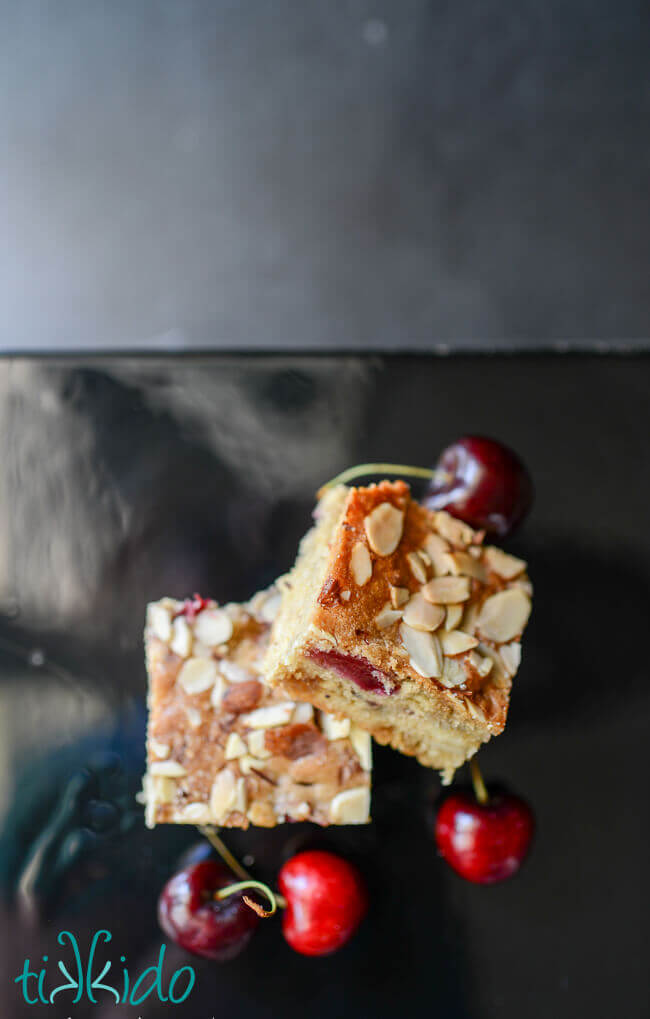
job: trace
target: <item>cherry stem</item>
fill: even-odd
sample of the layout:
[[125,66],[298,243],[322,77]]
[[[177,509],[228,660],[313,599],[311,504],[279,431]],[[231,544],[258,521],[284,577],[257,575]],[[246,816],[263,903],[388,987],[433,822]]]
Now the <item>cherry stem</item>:
[[409,465],[385,463],[364,463],[347,469],[336,476],[320,488],[319,494],[337,485],[344,484],[359,477],[380,474],[403,475],[429,479],[436,478],[443,482],[450,479],[448,472]]
[[214,895],[214,899],[221,900],[237,892],[249,889],[255,889],[263,893],[267,898],[271,908],[267,910],[262,907],[252,899],[244,894],[243,898],[244,902],[259,916],[263,918],[272,916],[277,910],[279,904],[278,899],[270,887],[259,881],[251,880],[237,882],[219,889]]
[[486,805],[489,800],[489,795],[480,770],[476,756],[470,760],[470,768],[473,787],[475,796],[479,804]]
[[286,908],[286,901],[283,896],[272,892],[266,885],[256,881],[240,863],[227,847],[213,827],[203,826],[198,830],[210,843],[225,863],[241,880],[240,884],[228,886],[228,890],[223,888],[215,897],[222,898],[236,890],[245,887],[259,887],[267,896],[273,907],[270,913],[264,910],[259,913],[260,907],[246,896],[242,896],[246,904],[261,916],[265,915],[270,916],[275,912],[277,907]]
[[233,872],[237,876],[243,881],[254,881],[253,878],[232,854],[214,829],[210,827],[200,827],[199,830],[203,836],[207,839],[223,860]]

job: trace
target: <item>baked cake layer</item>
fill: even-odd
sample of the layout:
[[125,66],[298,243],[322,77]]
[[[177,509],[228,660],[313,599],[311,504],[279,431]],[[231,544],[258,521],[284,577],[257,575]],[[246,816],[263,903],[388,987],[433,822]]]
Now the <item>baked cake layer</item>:
[[512,680],[520,662],[520,639],[530,614],[532,590],[523,561],[483,542],[483,535],[445,512],[431,512],[412,499],[405,482],[384,482],[363,488],[337,487],[325,492],[315,511],[316,524],[303,539],[294,569],[285,580],[285,590],[264,666],[269,682],[322,709],[346,715],[380,741],[443,771],[443,780],[450,781],[454,769],[472,756],[483,742],[504,729]]
[[310,820],[322,825],[369,822],[371,758],[370,734],[347,721],[291,699],[281,688],[270,689],[260,668],[268,643],[271,620],[281,598],[277,589],[259,593],[246,605],[230,604],[220,608],[214,601],[197,600],[182,602],[167,598],[148,606],[145,641],[149,686],[149,717],[144,795],[147,826],[163,823],[209,824],[229,827],[272,826],[285,821]]

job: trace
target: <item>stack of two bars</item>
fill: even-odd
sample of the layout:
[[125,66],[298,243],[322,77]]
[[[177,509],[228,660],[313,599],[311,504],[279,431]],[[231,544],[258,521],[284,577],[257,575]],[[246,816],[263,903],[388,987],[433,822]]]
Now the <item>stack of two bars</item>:
[[244,605],[165,600],[149,605],[145,638],[149,684],[148,764],[144,784],[147,825],[169,822],[239,827],[270,826],[290,820],[310,820],[322,825],[368,822],[370,806],[371,737],[442,771],[443,782],[487,740],[504,729],[512,680],[520,661],[520,639],[530,614],[532,590],[523,561],[483,543],[483,535],[446,513],[429,511],[413,500],[405,482],[383,483],[363,488],[336,487],[325,492],[315,511],[315,527],[304,537],[292,572]]

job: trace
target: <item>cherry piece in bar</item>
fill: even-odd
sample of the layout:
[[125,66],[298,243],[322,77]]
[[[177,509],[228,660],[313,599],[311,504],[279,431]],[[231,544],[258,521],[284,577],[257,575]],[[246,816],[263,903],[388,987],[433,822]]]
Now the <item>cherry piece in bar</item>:
[[311,650],[308,656],[325,668],[330,668],[343,678],[353,683],[365,691],[380,695],[391,695],[399,689],[399,683],[393,678],[372,665],[363,659],[334,651]]
[[241,891],[220,900],[214,898],[214,893],[237,880],[226,866],[215,860],[204,860],[189,866],[175,874],[165,885],[159,898],[158,909],[159,923],[165,934],[187,951],[211,960],[224,961],[234,958],[244,949],[258,924],[258,916],[243,900]]
[[282,924],[283,934],[288,943],[296,952],[308,956],[323,956],[337,951],[353,936],[367,912],[368,900],[367,890],[358,870],[345,859],[326,851],[310,850],[295,855],[284,864],[279,875],[279,888],[286,901]]
[[466,436],[453,443],[443,451],[436,466],[437,475],[429,483],[423,502],[429,509],[446,511],[475,528],[502,538],[514,530],[528,512],[532,504],[534,492],[532,481],[526,468],[514,452],[495,440],[478,436]]
[[499,882],[513,876],[519,869],[529,850],[535,829],[534,817],[530,807],[521,798],[506,792],[493,792],[486,803],[480,803],[471,790],[460,790],[449,795],[439,808],[435,823],[435,838],[439,851],[448,864],[463,878],[473,883],[490,884]]

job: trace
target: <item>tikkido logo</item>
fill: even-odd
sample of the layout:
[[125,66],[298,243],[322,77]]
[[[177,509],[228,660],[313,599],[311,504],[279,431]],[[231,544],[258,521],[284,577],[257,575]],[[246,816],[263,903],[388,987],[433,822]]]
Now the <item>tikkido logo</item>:
[[163,973],[166,945],[161,945],[157,963],[144,969],[133,983],[124,956],[120,956],[121,976],[116,980],[106,980],[114,964],[109,960],[104,962],[100,972],[95,975],[102,963],[96,959],[98,944],[112,942],[112,934],[107,930],[98,930],[93,937],[85,964],[76,938],[70,931],[60,931],[57,942],[70,953],[68,958],[57,960],[57,968],[66,981],[52,988],[52,981],[48,980],[48,956],[42,956],[43,967],[32,969],[30,959],[25,960],[22,973],[13,981],[20,985],[24,1001],[30,1005],[41,1004],[45,1005],[60,1004],[59,995],[74,996],[68,1003],[75,1006],[84,999],[94,1004],[98,1003],[97,993],[106,1001],[106,995],[111,995],[117,1004],[139,1005],[154,994],[159,1001],[179,1004],[187,1000],[195,984],[196,976],[193,967],[186,965],[173,972],[166,985]]

